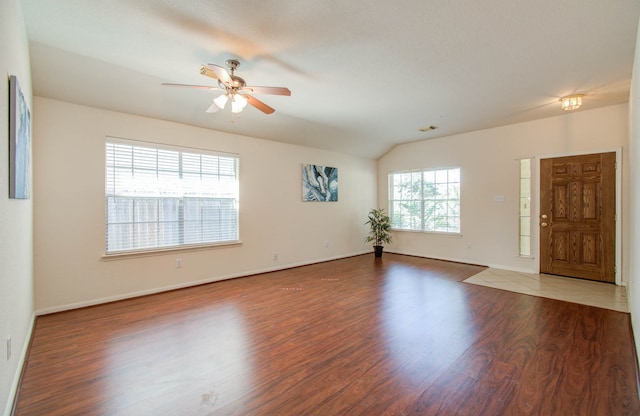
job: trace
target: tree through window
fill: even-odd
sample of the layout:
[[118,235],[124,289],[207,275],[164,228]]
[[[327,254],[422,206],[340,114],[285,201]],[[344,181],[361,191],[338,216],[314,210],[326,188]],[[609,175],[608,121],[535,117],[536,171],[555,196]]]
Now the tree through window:
[[460,233],[460,167],[403,172],[394,172],[389,174],[390,198],[390,215],[393,229],[451,233]]

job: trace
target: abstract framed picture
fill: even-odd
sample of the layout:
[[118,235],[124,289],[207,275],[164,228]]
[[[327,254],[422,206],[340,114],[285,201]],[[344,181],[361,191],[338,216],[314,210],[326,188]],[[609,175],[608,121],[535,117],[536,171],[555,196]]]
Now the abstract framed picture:
[[30,112],[26,101],[18,82],[17,77],[13,75],[9,77],[9,188],[9,197],[17,199],[29,199],[31,192],[31,133]]
[[338,201],[338,168],[311,164],[302,164],[302,201],[327,202],[333,202]]

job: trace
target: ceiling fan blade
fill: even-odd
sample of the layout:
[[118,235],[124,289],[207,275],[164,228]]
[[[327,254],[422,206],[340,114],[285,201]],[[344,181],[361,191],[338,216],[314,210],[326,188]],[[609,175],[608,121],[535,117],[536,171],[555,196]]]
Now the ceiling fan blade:
[[186,84],[166,83],[162,83],[161,85],[165,86],[174,87],[178,87],[191,88],[209,90],[214,90],[214,91],[218,90],[222,90],[223,89],[217,87],[211,86],[198,85]]
[[266,114],[272,114],[276,110],[261,101],[249,95],[244,94],[246,95],[243,95],[247,100],[249,104]]
[[247,90],[255,94],[266,94],[277,95],[290,96],[291,92],[288,88],[282,87],[276,87],[254,86],[248,86],[243,88],[243,90]]
[[232,79],[224,68],[214,64],[210,64],[206,65],[202,65],[200,69],[200,74],[216,79],[220,81],[225,84],[228,84],[232,82]]

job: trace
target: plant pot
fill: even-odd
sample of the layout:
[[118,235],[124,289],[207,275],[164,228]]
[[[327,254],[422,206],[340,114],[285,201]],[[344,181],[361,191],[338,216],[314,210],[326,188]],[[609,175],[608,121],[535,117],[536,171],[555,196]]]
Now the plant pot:
[[383,250],[383,246],[374,246],[374,253],[376,258],[382,257]]

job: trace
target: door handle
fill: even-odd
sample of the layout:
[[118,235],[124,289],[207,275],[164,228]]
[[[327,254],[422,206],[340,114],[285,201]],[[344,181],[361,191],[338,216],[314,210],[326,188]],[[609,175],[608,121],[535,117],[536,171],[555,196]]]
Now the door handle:
[[548,223],[544,222],[543,221],[540,225],[542,226],[540,227],[547,227],[548,225]]

